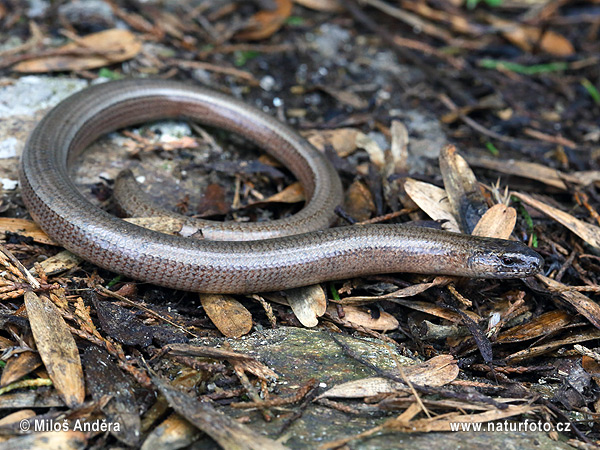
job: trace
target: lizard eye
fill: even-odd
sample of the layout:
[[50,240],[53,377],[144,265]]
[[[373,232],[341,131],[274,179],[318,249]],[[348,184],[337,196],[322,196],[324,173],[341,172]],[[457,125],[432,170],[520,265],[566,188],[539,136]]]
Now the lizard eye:
[[507,256],[503,256],[500,258],[503,265],[508,266],[513,266],[516,262],[514,258]]

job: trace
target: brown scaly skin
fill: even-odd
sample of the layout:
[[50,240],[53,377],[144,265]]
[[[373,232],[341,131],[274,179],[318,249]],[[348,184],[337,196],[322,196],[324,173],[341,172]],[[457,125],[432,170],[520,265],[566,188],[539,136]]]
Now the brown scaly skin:
[[[208,90],[160,80],[124,80],[94,86],[68,98],[48,113],[31,134],[21,158],[20,179],[23,198],[34,220],[54,239],[70,251],[102,267],[141,280],[168,287],[192,291],[222,293],[244,293],[279,290],[333,280],[378,273],[408,272],[490,278],[518,278],[538,273],[544,262],[538,254],[520,242],[477,237],[423,228],[395,225],[376,225],[328,228],[334,217],[334,209],[342,200],[341,182],[330,164],[320,153],[288,127],[259,111],[227,96]],[[103,134],[116,129],[162,118],[185,118],[233,131],[253,141],[284,163],[302,183],[309,200],[304,208],[292,217],[265,223],[244,224],[207,222],[203,240],[161,234],[123,221],[95,207],[80,194],[68,177],[68,164],[93,141]],[[231,242],[218,239],[239,239]]]

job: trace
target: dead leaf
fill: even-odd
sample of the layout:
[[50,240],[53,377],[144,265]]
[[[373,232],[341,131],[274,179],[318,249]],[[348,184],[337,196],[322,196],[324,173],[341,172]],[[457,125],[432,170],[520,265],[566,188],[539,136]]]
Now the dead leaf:
[[259,11],[250,18],[248,26],[234,36],[241,40],[260,40],[265,39],[277,32],[290,16],[293,7],[291,0],[274,0],[277,6],[275,10],[271,11],[265,10]]
[[311,144],[324,153],[326,145],[331,145],[336,152],[341,157],[345,157],[355,152],[357,148],[356,142],[359,136],[364,135],[361,131],[353,128],[337,128],[339,129],[323,130],[310,130],[301,134],[306,137]]
[[317,85],[316,88],[326,93],[340,102],[349,106],[355,109],[366,109],[368,106],[368,102],[355,93],[347,90],[338,89],[323,85]]
[[215,294],[199,294],[202,306],[210,319],[224,336],[229,337],[240,337],[250,332],[252,328],[252,315],[242,304],[231,296]]
[[87,435],[82,431],[67,430],[69,431],[47,432],[38,432],[27,435],[15,437],[6,442],[1,445],[4,450],[31,449],[44,450],[54,450],[58,449],[65,450],[78,450],[87,447]]
[[344,11],[342,4],[337,0],[294,0],[294,3],[298,4],[309,9],[325,12],[340,12]]
[[496,159],[484,157],[468,157],[468,163],[473,166],[486,168],[504,173],[538,181],[550,186],[558,188],[562,190],[567,190],[566,182],[580,186],[585,186],[600,181],[600,171],[582,171],[570,173],[565,173],[538,163],[529,162],[510,159],[501,161]]
[[459,227],[451,207],[445,190],[431,184],[407,178],[404,184],[404,189],[413,202],[420,208],[430,217],[435,220],[444,222],[443,228],[449,231],[460,232]]
[[294,182],[281,191],[269,197],[260,203],[277,203],[275,202],[284,203],[297,203],[305,201],[305,197],[304,190],[300,182]]
[[538,279],[554,292],[558,292],[562,298],[569,303],[594,326],[600,330],[600,305],[585,295],[577,291],[569,290],[569,286],[537,273],[536,278]]
[[573,45],[563,36],[551,30],[547,29],[543,31],[539,28],[501,19],[496,16],[486,15],[488,21],[500,29],[503,36],[508,40],[526,52],[530,54],[537,45],[544,51],[553,55],[564,57],[572,55],[575,51]]
[[488,208],[480,189],[479,184],[473,172],[464,158],[458,152],[455,146],[451,145],[447,145],[441,150],[439,158],[439,163],[444,183],[444,187],[454,216],[459,224],[460,228],[464,233],[471,234],[476,225]]
[[403,288],[390,293],[378,296],[360,296],[346,297],[338,301],[332,300],[332,302],[336,302],[344,305],[351,304],[358,304],[368,302],[378,301],[386,299],[392,300],[401,298],[415,296],[433,287],[445,285],[452,281],[452,278],[444,276],[438,276],[431,282],[426,282],[420,283]]
[[345,195],[344,204],[344,208],[347,214],[359,222],[367,220],[372,216],[376,209],[372,194],[363,181],[356,180],[349,187]]
[[534,198],[522,193],[514,192],[512,194],[528,205],[540,211],[563,225],[573,232],[590,245],[597,248],[600,248],[600,227],[584,222],[563,211],[562,211]]
[[519,342],[540,337],[552,333],[561,329],[568,325],[574,318],[565,311],[555,310],[542,314],[526,323],[515,326],[501,333],[497,338],[495,343],[502,343]]
[[574,333],[563,339],[553,341],[549,343],[534,347],[530,347],[507,356],[504,359],[509,363],[513,363],[537,357],[564,346],[587,341],[594,340],[600,338],[600,330],[598,329],[591,328],[578,333]]
[[323,289],[320,285],[313,285],[303,287],[285,290],[280,293],[262,293],[263,297],[269,300],[277,303],[289,305],[297,318],[305,327],[313,327],[318,325],[318,317],[320,317],[326,312],[327,297]]
[[83,373],[77,345],[58,309],[46,296],[39,297],[32,292],[26,292],[24,296],[28,317],[39,354],[55,387],[69,407],[76,407],[84,401],[85,395],[85,389],[83,379]]
[[39,73],[58,71],[77,71],[95,69],[127,60],[137,56],[143,45],[136,35],[125,29],[111,29],[81,37],[77,42],[72,42],[52,51],[50,55],[38,57],[17,64],[13,69],[18,72]]
[[173,387],[166,381],[154,375],[153,380],[155,385],[166,398],[170,406],[179,414],[215,440],[222,448],[244,450],[286,450],[285,446],[276,441],[270,439],[231,418],[215,408],[211,403],[199,401],[192,396]]
[[225,198],[226,196],[224,188],[220,184],[211,183],[206,188],[202,198],[197,208],[198,215],[202,217],[218,215],[225,215],[230,211],[229,205]]
[[[413,365],[402,366],[402,375],[410,382],[418,385],[435,386],[443,386],[453,381],[458,375],[460,370],[458,367],[457,362],[452,355],[439,355],[425,362]],[[368,397],[385,393],[391,393],[408,387],[406,384],[384,378],[376,377],[371,377],[353,381],[335,386],[319,396],[318,398],[331,398],[335,397],[346,398],[359,398]]]
[[516,210],[503,204],[496,204],[485,213],[479,221],[473,230],[472,235],[486,237],[505,239],[509,239],[516,223],[517,215]]
[[175,413],[173,413],[166,419],[151,431],[141,446],[141,450],[168,449],[182,448],[187,447],[197,440],[203,434],[187,420]]
[[[383,311],[379,312],[379,317],[375,318],[373,316],[366,308],[349,305],[345,305],[343,308],[344,315],[343,320],[347,321],[366,328],[379,331],[390,331],[398,328],[399,324],[398,320],[395,317],[388,313]],[[326,311],[335,318],[340,318],[337,309],[334,305],[330,304]]]
[[356,137],[356,147],[363,149],[368,153],[370,160],[375,166],[379,170],[383,169],[385,165],[385,154],[384,152],[376,141],[367,135],[362,133]]

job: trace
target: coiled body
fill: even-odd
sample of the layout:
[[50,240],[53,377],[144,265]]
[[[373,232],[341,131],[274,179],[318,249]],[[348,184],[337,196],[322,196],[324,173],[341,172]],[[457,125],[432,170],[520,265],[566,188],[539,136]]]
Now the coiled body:
[[[480,238],[434,230],[394,225],[376,225],[327,229],[334,217],[334,208],[341,202],[342,190],[339,178],[327,160],[303,139],[283,124],[243,103],[212,91],[159,80],[126,80],[106,83],[89,88],[65,100],[47,114],[30,136],[21,159],[20,178],[23,199],[35,221],[52,237],[67,249],[100,266],[133,278],[169,287],[199,292],[242,293],[277,290],[361,275],[396,272],[439,273],[478,277],[519,277],[538,272],[542,262],[540,256],[519,242]],[[242,224],[210,222],[210,238],[201,240],[163,234],[125,222],[92,205],[78,191],[68,176],[68,166],[80,152],[101,135],[119,128],[162,118],[185,118],[236,132],[254,142],[283,162],[303,184],[308,201],[299,213],[289,218],[265,223]],[[252,239],[247,241],[224,241],[211,239],[239,239]]]

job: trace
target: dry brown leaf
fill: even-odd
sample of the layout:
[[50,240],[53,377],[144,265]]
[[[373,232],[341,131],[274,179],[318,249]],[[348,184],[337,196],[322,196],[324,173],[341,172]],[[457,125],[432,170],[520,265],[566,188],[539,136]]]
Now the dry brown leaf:
[[[137,56],[143,45],[136,35],[125,29],[111,29],[85,36],[72,43],[67,44],[52,52],[52,55],[35,58],[17,64],[13,69],[18,72],[41,73],[56,71],[77,71],[95,69],[127,60]],[[57,52],[62,53],[56,56]]]
[[423,432],[446,431],[454,431],[451,425],[460,422],[468,423],[489,422],[529,413],[537,410],[537,408],[528,404],[523,405],[508,405],[506,409],[496,409],[476,414],[467,414],[457,413],[425,419],[414,420],[405,424],[395,423],[391,420],[386,428],[404,432]]
[[525,349],[504,357],[506,361],[512,363],[519,362],[528,359],[534,358],[564,346],[587,341],[594,340],[600,338],[600,330],[593,328],[577,333],[575,333],[570,335],[564,339],[560,340],[556,340],[542,345]]
[[346,213],[357,221],[361,222],[369,219],[375,211],[375,203],[371,192],[365,184],[361,180],[357,180],[352,183],[346,192],[344,202],[344,208]]
[[565,173],[538,163],[510,159],[508,160],[500,160],[484,157],[468,157],[469,164],[476,167],[481,167],[497,171],[504,173],[538,181],[550,186],[565,190],[568,188],[565,182],[581,186],[585,186],[595,182],[600,181],[600,171],[583,171],[570,173]]
[[[124,218],[123,220],[136,225],[166,234],[174,234],[181,233],[183,236],[185,230],[183,229],[186,225],[186,221],[184,216],[180,219],[174,217],[155,216],[151,217],[138,217]],[[194,229],[194,233],[198,230]]]
[[67,430],[69,431],[47,432],[38,432],[27,435],[15,437],[11,439],[2,445],[3,450],[31,449],[42,450],[79,450],[87,447],[87,435],[82,431]]
[[414,296],[419,294],[433,287],[445,285],[452,281],[452,278],[444,276],[438,276],[431,282],[424,282],[409,286],[390,293],[378,296],[360,296],[346,297],[338,301],[332,300],[330,301],[346,305],[349,304],[359,304],[387,299],[396,299]]
[[46,296],[39,297],[32,292],[26,292],[24,297],[28,316],[35,342],[41,358],[55,387],[69,407],[75,407],[81,404],[85,397],[85,391],[82,368],[77,345],[58,309]]
[[153,376],[153,383],[166,398],[170,406],[179,414],[211,437],[222,449],[251,450],[284,450],[288,449],[283,444],[270,439],[235,420],[231,417],[218,410],[209,402],[198,401],[195,397],[179,390],[158,376]]
[[558,292],[562,298],[571,304],[574,308],[597,328],[600,329],[600,307],[597,303],[578,291],[569,290],[568,286],[557,281],[539,274],[535,276],[538,279],[554,292]]
[[563,211],[562,211],[525,194],[514,191],[513,195],[528,205],[542,212],[566,227],[590,245],[597,248],[600,248],[600,227],[584,222]]
[[[398,320],[389,313],[382,311],[379,313],[379,317],[375,318],[373,316],[369,311],[364,308],[350,305],[343,306],[344,315],[343,320],[347,321],[366,328],[379,331],[390,331],[398,328],[399,324]],[[327,312],[332,316],[336,318],[340,318],[337,309],[334,305],[330,304],[327,309]]]
[[496,204],[485,213],[474,228],[472,235],[486,237],[505,239],[509,239],[510,236],[515,226],[517,217],[516,210],[503,204]]
[[[454,323],[462,324],[465,321],[462,315],[447,308],[427,302],[398,299],[393,301],[394,302],[411,309],[429,314],[434,316],[439,317]],[[483,319],[473,311],[465,310],[461,311],[475,322],[479,322]]]
[[560,57],[570,56],[575,52],[574,48],[570,41],[563,36],[551,30],[544,30],[542,36],[542,30],[539,28],[501,19],[496,16],[488,15],[487,17],[490,23],[500,28],[504,37],[523,50],[529,53],[537,46],[546,52]]
[[391,143],[389,152],[391,161],[388,163],[394,167],[387,172],[390,173],[400,173],[407,170],[408,166],[407,162],[408,158],[408,154],[409,136],[408,131],[404,123],[398,120],[393,120],[390,127],[391,139]]
[[231,296],[216,294],[198,294],[202,305],[206,313],[213,323],[222,334],[227,337],[240,337],[250,332],[252,328],[252,315],[242,304]]
[[444,186],[453,214],[457,221],[461,230],[465,233],[471,234],[477,223],[483,215],[488,209],[475,176],[465,159],[459,154],[455,146],[451,145],[447,145],[441,151],[439,157],[440,170],[444,181]]
[[166,419],[151,431],[142,445],[140,450],[169,449],[182,448],[187,447],[198,439],[202,433],[192,424],[174,412]]
[[277,293],[267,293],[261,294],[267,299],[277,303],[289,305],[297,318],[303,326],[310,327],[318,326],[318,317],[320,317],[325,313],[327,305],[327,297],[321,285],[313,285],[303,287],[290,289]]
[[249,20],[249,25],[240,32],[235,35],[236,38],[243,40],[261,40],[269,37],[279,30],[289,17],[291,13],[293,4],[291,0],[274,0],[277,6],[275,10],[271,11],[265,10],[260,11],[253,15]]
[[443,228],[449,231],[460,232],[459,227],[451,207],[445,190],[431,184],[408,178],[404,184],[404,189],[414,203],[426,213],[430,217],[434,220],[440,221],[444,221]]
[[263,203],[272,203],[276,202],[283,203],[297,203],[305,201],[305,197],[304,190],[300,182],[294,182],[281,191],[260,202]]
[[323,152],[324,152],[327,145],[331,145],[336,152],[340,157],[344,157],[348,156],[356,151],[357,147],[356,141],[359,136],[364,135],[361,131],[353,128],[337,128],[339,129],[325,130],[312,130],[302,133],[312,145]]
[[[459,375],[459,369],[456,361],[452,355],[439,355],[425,362],[417,364],[402,367],[403,376],[410,382],[418,385],[437,386],[443,386],[453,381]],[[406,384],[379,377],[371,377],[353,381],[335,386],[322,394],[317,398],[331,398],[335,397],[344,398],[360,398],[378,395],[384,393],[391,393],[401,389],[407,389]]]
[[501,333],[497,338],[495,343],[501,343],[520,342],[526,340],[532,339],[552,333],[566,327],[574,318],[565,311],[555,310],[543,314],[526,323],[513,327]]
[[59,245],[48,236],[35,222],[26,219],[8,218],[0,218],[0,233],[4,233],[8,232],[17,233],[23,236],[30,237],[36,242],[48,245]]
[[361,97],[355,93],[347,90],[337,89],[333,88],[329,86],[322,85],[318,85],[316,88],[326,93],[340,102],[349,106],[356,109],[366,109],[368,106],[368,102]]
[[172,343],[162,348],[168,349],[171,354],[187,356],[202,357],[218,359],[224,359],[228,361],[233,365],[237,364],[244,370],[249,372],[262,379],[277,379],[278,375],[266,365],[261,363],[252,356],[216,347],[202,346],[197,346],[185,344]]
[[225,189],[220,184],[212,183],[207,186],[199,203],[196,209],[199,216],[201,217],[205,216],[226,215],[230,210],[230,206],[226,199]]
[[333,387],[322,394],[317,398],[360,398],[369,397],[381,394],[394,392],[400,389],[405,389],[407,386],[403,383],[396,382],[387,378],[375,377],[370,377],[341,384]]
[[7,426],[11,424],[15,424],[25,419],[28,419],[36,416],[36,412],[30,409],[24,409],[19,411],[9,414],[0,419],[0,427]]
[[361,134],[357,136],[355,142],[357,147],[363,149],[368,153],[370,160],[375,166],[378,170],[382,170],[385,165],[385,153],[376,141],[365,134],[361,133]]
[[18,357],[11,357],[6,362],[6,366],[3,368],[0,380],[0,387],[3,387],[15,382],[36,369],[41,366],[42,362],[37,352],[29,351],[25,351],[18,354]]
[[409,366],[403,369],[403,375],[412,383],[424,386],[443,386],[455,380],[458,375],[460,370],[455,359],[452,355],[438,355],[424,362],[413,366]]
[[339,0],[294,0],[294,3],[298,4],[309,9],[325,12],[341,12],[345,10]]

